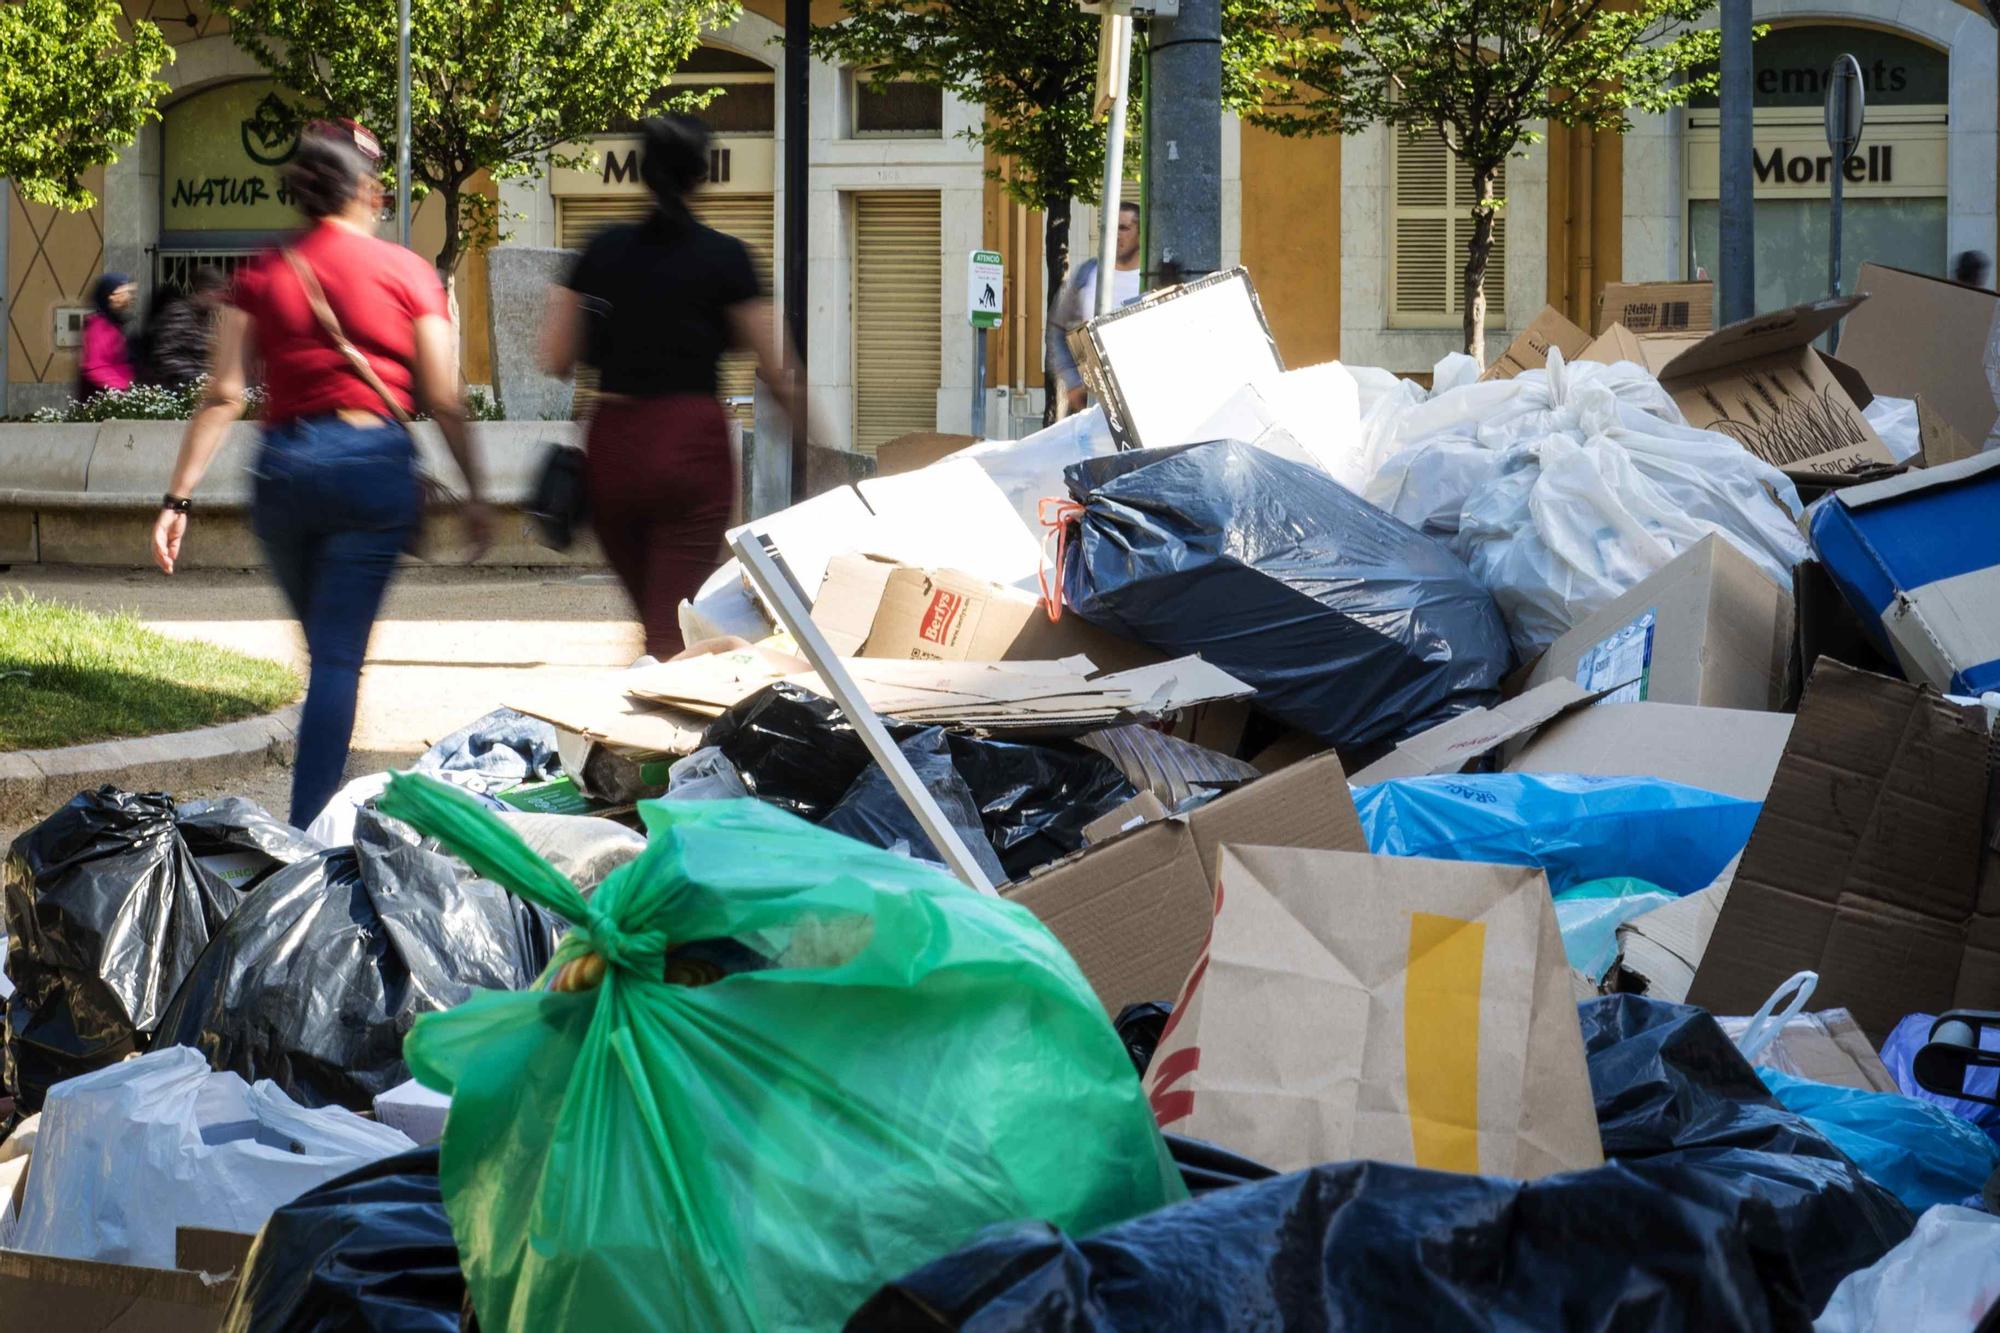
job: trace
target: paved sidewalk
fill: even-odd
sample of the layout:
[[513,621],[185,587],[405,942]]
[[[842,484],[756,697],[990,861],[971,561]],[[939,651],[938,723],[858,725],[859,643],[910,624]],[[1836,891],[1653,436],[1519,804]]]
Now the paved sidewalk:
[[[609,574],[427,566],[405,572],[394,584],[373,635],[363,676],[351,774],[371,772],[419,753],[431,742],[502,703],[509,689],[626,665],[643,652],[643,636],[621,589]],[[0,574],[0,595],[17,590],[102,610],[127,609],[161,632],[305,665],[304,645],[274,586],[260,572],[190,571],[169,579],[155,572],[53,566],[17,566]],[[290,773],[276,769],[253,782],[231,787],[284,814]]]

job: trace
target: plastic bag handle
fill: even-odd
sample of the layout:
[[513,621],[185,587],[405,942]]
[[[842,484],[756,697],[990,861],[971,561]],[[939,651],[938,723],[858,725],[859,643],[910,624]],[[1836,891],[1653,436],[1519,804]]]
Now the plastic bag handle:
[[[1817,986],[1818,974],[1812,971],[1800,971],[1779,986],[1751,1019],[1736,1044],[1746,1060],[1754,1065],[1791,1019],[1802,1012]],[[1792,1002],[1775,1015],[1773,1010],[1784,996],[1795,991]]]
[[[1044,608],[1051,622],[1059,622],[1063,612],[1062,595],[1068,540],[1068,528],[1085,512],[1082,504],[1060,497],[1045,497],[1038,501],[1038,517],[1045,530],[1043,544],[1045,559],[1038,575]],[[1054,546],[1052,559],[1047,556],[1051,539]],[[1049,565],[1054,565],[1052,581]]]

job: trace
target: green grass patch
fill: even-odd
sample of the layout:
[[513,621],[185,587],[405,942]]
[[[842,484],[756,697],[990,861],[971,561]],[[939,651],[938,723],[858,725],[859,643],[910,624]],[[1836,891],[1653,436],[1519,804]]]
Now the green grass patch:
[[57,747],[96,741],[167,733],[223,723],[271,711],[298,698],[302,687],[297,673],[284,664],[207,644],[174,639],[148,629],[129,613],[105,614],[24,595],[0,597],[0,751]]

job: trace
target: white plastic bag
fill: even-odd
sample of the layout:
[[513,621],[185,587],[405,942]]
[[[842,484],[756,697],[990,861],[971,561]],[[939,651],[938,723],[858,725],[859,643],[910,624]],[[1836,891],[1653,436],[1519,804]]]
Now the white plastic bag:
[[523,839],[529,848],[551,864],[587,895],[616,869],[637,857],[646,847],[646,839],[635,831],[608,819],[586,816],[515,812],[502,812],[498,818]]
[[2000,1217],[1959,1205],[1938,1205],[1924,1211],[1911,1235],[1872,1265],[1842,1279],[1814,1325],[1815,1333],[1970,1333],[2000,1298]]
[[[1403,429],[1429,415],[1450,425],[1446,434],[1423,439],[1392,459],[1371,482],[1367,497],[1400,518],[1447,540],[1497,599],[1523,661],[1711,533],[1723,535],[1783,587],[1808,550],[1796,526],[1797,492],[1787,478],[1727,437],[1656,415],[1658,386],[1634,366],[1566,365],[1553,353],[1548,369],[1455,392],[1455,399],[1477,394],[1488,409],[1477,422],[1436,416],[1436,399],[1403,416]],[[1447,519],[1452,494],[1466,488],[1455,531]],[[1482,466],[1479,449],[1508,442],[1497,458]],[[1504,399],[1492,391],[1511,387],[1517,392]]]
[[15,1250],[159,1268],[173,1268],[177,1227],[201,1227],[248,1233],[257,1231],[274,1210],[304,1192],[357,1167],[415,1146],[408,1136],[337,1107],[305,1109],[265,1079],[252,1086],[233,1073],[213,1073],[197,1050],[171,1046],[56,1085],[47,1096],[21,1211],[7,1243]]
[[741,798],[751,795],[736,769],[718,748],[706,746],[674,762],[668,770],[669,780],[665,800],[705,800]]
[[1921,448],[1916,402],[1912,399],[1876,396],[1862,413],[1896,461],[1906,461],[1916,456]]

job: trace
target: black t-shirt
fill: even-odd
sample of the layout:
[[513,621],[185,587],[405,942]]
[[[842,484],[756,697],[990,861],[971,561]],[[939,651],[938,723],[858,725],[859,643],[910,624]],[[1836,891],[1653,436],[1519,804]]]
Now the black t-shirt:
[[761,295],[760,284],[746,248],[737,239],[707,227],[688,216],[657,213],[645,222],[601,231],[578,259],[565,284],[583,299],[588,335],[584,359],[598,370],[603,392],[640,396],[717,392],[717,359],[732,346],[728,308]]

